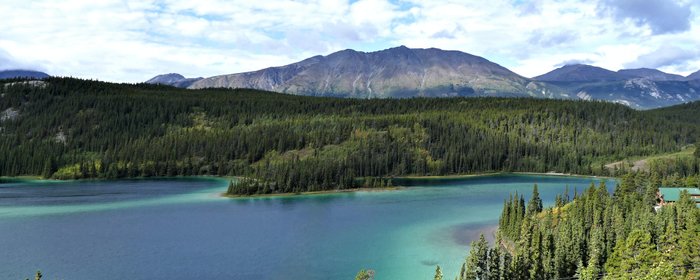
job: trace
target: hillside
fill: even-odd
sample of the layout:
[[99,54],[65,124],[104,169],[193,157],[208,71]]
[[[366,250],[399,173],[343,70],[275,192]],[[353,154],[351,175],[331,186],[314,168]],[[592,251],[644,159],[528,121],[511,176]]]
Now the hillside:
[[[497,171],[559,172],[581,174],[609,174],[598,162],[609,162],[635,156],[643,156],[677,151],[697,139],[700,110],[685,110],[689,105],[652,111],[637,111],[612,103],[539,99],[499,98],[340,99],[297,96],[252,90],[211,89],[205,90],[185,90],[166,86],[114,84],[63,78],[48,78],[41,87],[26,82],[1,87],[0,112],[13,115],[0,121],[0,152],[6,157],[0,164],[0,176],[37,175],[58,178],[104,178],[189,175],[242,175],[261,179],[265,184],[240,193],[291,192],[358,187],[357,177],[464,174]],[[681,110],[683,118],[677,118],[676,110]]]
[[497,247],[491,247],[483,236],[470,244],[470,252],[463,264],[460,273],[455,279],[461,280],[478,279],[648,279],[699,279],[697,265],[700,260],[700,209],[687,192],[681,193],[677,203],[668,204],[657,210],[653,208],[657,202],[656,194],[663,181],[658,175],[640,172],[627,174],[612,191],[606,183],[594,184],[581,192],[575,191],[573,195],[568,191],[557,196],[553,206],[544,208],[536,183],[527,203],[522,194],[516,193],[505,201],[499,222]]
[[619,170],[623,172],[626,170],[636,172],[640,171],[647,172],[651,170],[658,171],[661,164],[665,165],[664,170],[674,166],[680,161],[687,161],[692,160],[695,158],[694,154],[697,148],[693,147],[684,147],[681,151],[667,154],[653,155],[654,156],[629,158],[624,160],[611,163],[605,165],[606,168],[612,171]]

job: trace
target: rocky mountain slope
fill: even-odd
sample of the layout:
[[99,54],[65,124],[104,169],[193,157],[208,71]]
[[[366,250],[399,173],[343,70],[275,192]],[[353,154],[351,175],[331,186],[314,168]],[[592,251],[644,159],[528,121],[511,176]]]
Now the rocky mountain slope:
[[188,79],[178,74],[167,74],[157,76],[147,82],[199,89],[204,88],[250,88],[301,95],[361,98],[449,97],[456,96],[501,96],[601,100],[624,104],[637,109],[651,109],[683,103],[700,99],[700,71],[685,77],[648,68],[626,69],[614,71],[586,64],[566,65],[545,74],[528,79],[484,58],[458,51],[447,51],[434,48],[426,49],[413,49],[401,46],[376,52],[363,52],[351,50],[344,50],[325,56],[315,56],[296,63],[249,72],[216,76],[208,78]]
[[669,74],[655,69],[625,69],[615,72],[598,67],[587,65],[567,65],[533,79],[546,82],[559,87],[570,93],[570,98],[576,98],[590,100],[604,100],[623,104],[638,109],[646,109],[664,107],[696,100],[700,100],[700,81],[688,81],[680,75]]
[[559,89],[540,82],[530,80],[484,58],[457,51],[447,51],[433,48],[429,49],[412,49],[402,46],[375,52],[362,52],[351,50],[340,51],[326,56],[317,56],[285,66],[269,68],[257,71],[211,77],[193,83],[190,88],[224,87],[229,88],[250,88],[302,95],[368,98],[438,97],[463,96],[531,96],[553,98],[565,98]]

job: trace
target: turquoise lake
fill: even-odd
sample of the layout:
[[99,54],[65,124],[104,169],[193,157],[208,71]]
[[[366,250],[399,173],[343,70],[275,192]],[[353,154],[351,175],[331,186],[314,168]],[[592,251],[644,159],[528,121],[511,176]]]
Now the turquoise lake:
[[[556,194],[563,193],[568,184],[572,195],[575,188],[580,192],[592,182],[601,182],[598,178],[524,175],[508,174],[448,179],[414,180],[403,182],[410,187],[395,191],[361,192],[302,196],[238,199],[223,198],[218,195],[226,189],[227,181],[207,178],[178,179],[56,182],[46,181],[0,181],[0,279],[19,279],[32,278],[38,268],[49,279],[351,279],[362,267],[375,270],[377,279],[432,279],[436,264],[442,267],[446,279],[453,279],[468,252],[468,244],[482,232],[490,237],[497,224],[504,199],[516,191],[529,197],[536,182],[545,205],[552,205]],[[614,186],[615,180],[607,179],[608,188]]]

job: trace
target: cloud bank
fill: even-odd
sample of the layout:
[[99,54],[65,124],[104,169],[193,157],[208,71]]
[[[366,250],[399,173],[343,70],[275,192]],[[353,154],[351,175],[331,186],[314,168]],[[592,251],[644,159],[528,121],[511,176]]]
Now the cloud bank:
[[412,0],[277,0],[259,1],[225,0],[195,1],[173,0],[33,1],[0,0],[4,16],[0,23],[0,68],[29,67],[46,71],[54,75],[71,76],[121,82],[139,82],[161,73],[177,72],[187,76],[209,76],[253,70],[290,63],[315,55],[351,48],[363,51],[374,51],[401,45],[459,50],[484,57],[529,77],[545,73],[565,61],[580,61],[615,70],[632,65],[639,67],[659,67],[663,70],[684,74],[700,69],[700,57],[692,52],[700,43],[698,4],[688,0],[543,0],[527,1],[519,0],[469,1],[447,0],[424,1]]

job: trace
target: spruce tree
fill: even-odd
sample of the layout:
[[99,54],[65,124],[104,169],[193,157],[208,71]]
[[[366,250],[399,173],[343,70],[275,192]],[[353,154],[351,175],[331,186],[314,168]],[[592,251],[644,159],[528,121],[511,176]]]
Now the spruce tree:
[[460,274],[459,280],[475,280],[480,279],[478,275],[480,269],[479,266],[479,250],[477,241],[472,241],[470,245],[470,251],[462,267],[462,270]]
[[442,280],[443,278],[443,274],[441,269],[439,265],[438,266],[437,264],[435,273],[434,278],[434,280]]
[[530,216],[539,213],[543,210],[543,206],[542,201],[539,195],[538,188],[537,184],[535,184],[533,188],[533,191],[532,196],[527,206],[527,215]]
[[483,234],[481,234],[479,240],[476,244],[476,250],[477,268],[476,272],[478,279],[487,279],[488,277],[489,266],[488,263],[489,259],[488,254],[489,250],[489,246]]

